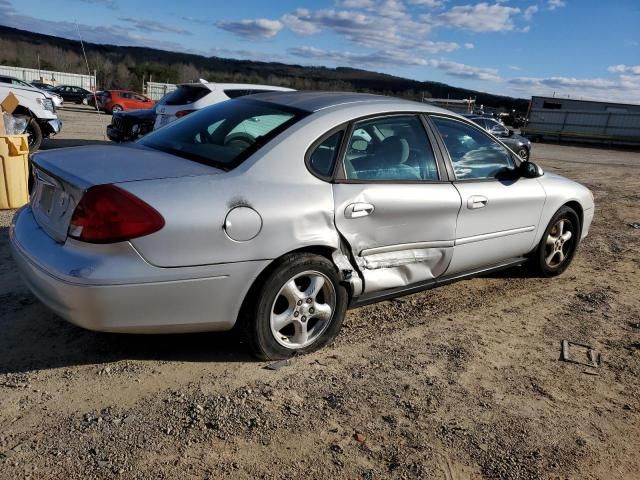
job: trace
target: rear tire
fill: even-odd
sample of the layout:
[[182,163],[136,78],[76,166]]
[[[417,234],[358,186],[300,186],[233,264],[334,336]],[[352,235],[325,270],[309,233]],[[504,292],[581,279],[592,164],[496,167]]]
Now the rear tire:
[[542,237],[538,246],[531,259],[531,265],[537,274],[546,277],[551,277],[559,275],[567,269],[573,259],[578,246],[581,234],[581,227],[578,215],[573,209],[567,206],[563,206],[558,210],[549,223]]
[[112,108],[112,113],[115,113],[123,111],[123,107],[119,105],[114,105]]
[[262,360],[284,359],[299,354],[305,354],[316,350],[332,342],[339,332],[347,309],[348,295],[346,288],[340,284],[337,270],[329,260],[321,256],[308,253],[294,253],[286,256],[279,260],[260,287],[251,290],[249,295],[255,295],[255,299],[247,298],[245,302],[244,323],[246,337],[253,355]]

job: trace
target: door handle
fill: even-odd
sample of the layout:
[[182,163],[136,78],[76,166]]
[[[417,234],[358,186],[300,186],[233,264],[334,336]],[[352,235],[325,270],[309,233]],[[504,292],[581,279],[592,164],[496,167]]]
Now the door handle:
[[469,197],[467,204],[468,209],[475,209],[482,208],[486,206],[488,202],[488,198],[487,197],[476,195],[478,196],[473,196]]
[[348,205],[345,209],[345,218],[358,218],[362,217],[367,216],[373,213],[374,209],[374,205],[367,203],[354,203]]

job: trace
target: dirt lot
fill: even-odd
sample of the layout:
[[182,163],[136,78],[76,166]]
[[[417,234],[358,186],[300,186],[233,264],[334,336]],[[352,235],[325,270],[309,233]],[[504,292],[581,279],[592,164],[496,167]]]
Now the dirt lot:
[[[591,232],[568,271],[554,280],[527,278],[520,269],[458,283],[436,290],[351,311],[336,344],[274,372],[251,360],[239,340],[230,335],[126,336],[93,333],[71,326],[46,310],[21,283],[8,250],[8,227],[13,212],[0,212],[0,479],[150,478],[350,478],[514,478],[639,479],[640,471],[640,232],[627,224],[640,221],[640,157],[639,153],[536,144],[532,158],[546,169],[585,182],[595,193],[597,212]],[[79,111],[65,111],[64,134],[45,146],[70,145],[87,138],[99,141],[108,119]],[[561,339],[588,343],[603,355],[601,369],[559,361]]]

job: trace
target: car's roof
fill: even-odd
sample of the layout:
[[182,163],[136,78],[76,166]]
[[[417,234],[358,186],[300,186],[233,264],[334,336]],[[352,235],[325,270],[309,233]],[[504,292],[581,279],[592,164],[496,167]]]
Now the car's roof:
[[431,105],[393,97],[371,94],[347,92],[311,91],[294,91],[290,92],[272,92],[256,94],[244,98],[263,101],[299,109],[310,112],[314,112],[328,108],[359,103],[375,103],[390,109],[397,108],[400,110],[406,110],[409,105],[419,111],[430,112],[443,112],[452,113],[445,110]]

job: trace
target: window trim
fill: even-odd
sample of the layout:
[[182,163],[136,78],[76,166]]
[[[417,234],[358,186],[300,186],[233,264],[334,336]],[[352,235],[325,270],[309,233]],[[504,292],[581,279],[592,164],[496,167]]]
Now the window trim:
[[470,120],[440,113],[426,113],[425,115],[428,119],[438,139],[439,143],[447,162],[447,168],[450,173],[451,182],[459,183],[498,181],[502,182],[505,180],[497,177],[485,178],[480,178],[458,179],[455,174],[453,163],[445,143],[437,127],[432,120],[434,118],[443,118],[447,120],[457,121],[457,122],[468,125],[477,130],[482,134],[486,136],[491,140],[497,143],[505,149],[514,164],[515,170],[519,168],[522,162],[517,155],[514,155],[510,148],[494,137],[484,129]]
[[[343,144],[336,165],[337,167],[339,163],[340,168],[334,168],[334,174],[333,183],[340,184],[436,184],[447,183],[451,181],[445,162],[437,142],[437,138],[431,130],[430,126],[424,119],[425,111],[401,111],[399,112],[379,113],[371,114],[356,118],[349,121],[347,130],[343,138]],[[371,179],[347,179],[345,167],[346,153],[346,148],[355,128],[356,124],[364,121],[396,117],[406,117],[411,116],[416,117],[421,124],[430,143],[434,156],[438,176],[438,180],[408,180],[386,179],[375,180]]]
[[[348,122],[340,125],[326,132],[311,144],[306,151],[304,157],[304,162],[307,169],[313,176],[323,181],[331,183],[334,179],[338,164],[340,160],[345,145],[345,141],[348,124]],[[335,160],[330,173],[328,176],[321,175],[312,168],[311,163],[311,156],[316,151],[317,147],[326,141],[326,140],[342,130],[343,135],[337,147]]]

